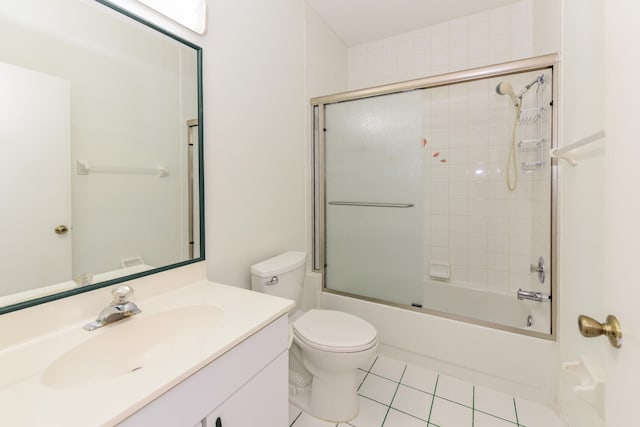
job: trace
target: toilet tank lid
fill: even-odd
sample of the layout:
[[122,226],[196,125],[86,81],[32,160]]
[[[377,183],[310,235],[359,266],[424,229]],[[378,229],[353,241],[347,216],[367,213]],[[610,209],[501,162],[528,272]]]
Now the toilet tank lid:
[[270,277],[279,275],[296,269],[303,265],[306,261],[306,252],[289,251],[256,264],[251,267],[251,273],[260,277]]

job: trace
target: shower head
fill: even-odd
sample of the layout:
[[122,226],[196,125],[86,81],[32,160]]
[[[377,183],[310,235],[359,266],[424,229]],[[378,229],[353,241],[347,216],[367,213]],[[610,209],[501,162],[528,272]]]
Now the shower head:
[[508,95],[511,99],[514,105],[517,106],[519,105],[522,96],[516,96],[516,95],[510,82],[504,81],[499,83],[496,87],[496,93],[500,95]]

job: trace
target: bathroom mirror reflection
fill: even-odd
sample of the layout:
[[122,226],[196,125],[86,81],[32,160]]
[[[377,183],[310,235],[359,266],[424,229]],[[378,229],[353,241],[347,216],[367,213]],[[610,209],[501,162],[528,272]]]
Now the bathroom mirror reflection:
[[504,329],[544,337],[552,334],[552,273],[555,169],[548,154],[553,145],[553,65],[525,71],[504,71],[523,68],[520,62],[494,69],[476,70],[468,75],[463,72],[427,79],[423,86],[371,96],[371,92],[338,95],[316,103],[316,125],[325,132],[316,132],[320,170],[316,185],[318,197],[318,236],[316,268],[325,272],[325,290]]
[[55,295],[62,296],[165,269],[202,259],[200,140],[200,48],[163,31],[147,25],[98,1],[74,0],[22,0],[0,8],[0,75],[0,191],[3,201],[0,256],[0,314]]

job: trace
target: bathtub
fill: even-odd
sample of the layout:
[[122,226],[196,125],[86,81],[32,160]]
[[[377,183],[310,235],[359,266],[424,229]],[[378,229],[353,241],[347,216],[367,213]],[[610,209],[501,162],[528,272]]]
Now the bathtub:
[[465,287],[451,282],[427,279],[424,283],[424,291],[423,308],[500,325],[532,331],[545,333],[549,333],[549,315],[550,305],[527,301],[518,300],[515,292],[508,294],[499,293]]
[[[368,301],[323,290],[321,275],[317,273],[309,273],[304,286],[315,294],[321,307],[349,312],[366,320],[375,326],[378,332],[379,352],[416,365],[515,396],[549,405],[555,402],[557,383],[557,345],[555,341],[511,332],[476,323],[465,322],[455,318]],[[502,316],[499,312],[509,312],[508,316],[521,324],[523,314],[536,316],[534,307],[527,301],[522,301],[502,295],[499,299],[494,294],[482,295],[471,293],[468,299],[473,307],[483,307],[481,311],[492,316]],[[460,289],[441,283],[439,287],[434,286],[431,291],[459,293]]]

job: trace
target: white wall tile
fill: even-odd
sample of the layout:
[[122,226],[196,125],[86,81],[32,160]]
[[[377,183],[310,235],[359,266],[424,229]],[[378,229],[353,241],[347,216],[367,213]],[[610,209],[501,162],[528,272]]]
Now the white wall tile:
[[444,22],[446,23],[435,25],[433,26],[431,32],[431,50],[435,50],[446,49],[449,47],[449,34],[448,23]]
[[448,37],[449,47],[463,46],[468,43],[468,31],[469,27],[468,22],[468,17],[462,17],[448,22]]
[[398,59],[398,39],[395,37],[391,37],[386,39],[382,40],[382,61],[394,61]]
[[445,247],[449,247],[449,235],[448,231],[444,230],[436,230],[432,229],[430,232],[431,238],[431,246]]
[[[488,222],[489,218],[484,216],[468,216],[469,232],[469,240],[470,248],[481,249],[486,251],[488,247]],[[475,244],[477,246],[472,246]]]
[[[448,238],[449,244],[450,249],[468,249],[468,233],[464,232],[457,232],[451,231]],[[466,265],[466,258],[465,263]]]
[[469,201],[465,198],[450,198],[449,201],[449,212],[453,215],[469,215],[469,207],[468,209]]
[[456,232],[462,232],[466,233],[468,230],[468,223],[466,215],[449,215],[449,230]]

